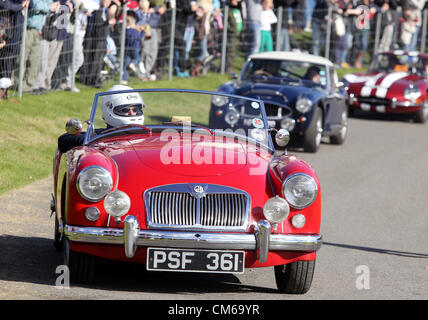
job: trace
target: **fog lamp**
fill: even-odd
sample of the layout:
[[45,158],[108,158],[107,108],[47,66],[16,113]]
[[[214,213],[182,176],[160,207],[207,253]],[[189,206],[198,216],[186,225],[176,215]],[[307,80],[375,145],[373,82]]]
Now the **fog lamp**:
[[267,220],[272,223],[275,224],[279,223],[286,219],[289,213],[290,209],[288,204],[286,200],[277,196],[275,197],[270,199],[266,201],[265,206],[264,204],[263,212]]
[[112,216],[118,218],[124,215],[129,211],[130,207],[130,200],[127,194],[121,191],[117,190],[116,190],[106,195],[104,202],[104,207],[107,213]]

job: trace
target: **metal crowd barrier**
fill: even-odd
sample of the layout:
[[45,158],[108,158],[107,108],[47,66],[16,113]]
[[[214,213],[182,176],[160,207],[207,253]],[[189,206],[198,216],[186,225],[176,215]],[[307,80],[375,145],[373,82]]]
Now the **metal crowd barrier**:
[[[97,40],[85,38],[83,45],[85,54],[82,65],[82,34],[77,26],[81,12],[77,9],[68,16],[74,15],[73,23],[66,23],[67,38],[63,41],[59,57],[51,79],[51,90],[63,89],[76,90],[76,82],[90,75],[91,70],[99,71],[94,66],[101,64],[101,71],[104,81],[121,82],[124,73],[125,37],[126,28],[124,22],[130,10],[124,7],[121,20],[117,20],[116,24],[110,28],[110,35],[115,48],[113,65],[109,65],[107,57],[105,63],[98,59],[90,61],[86,59],[89,53],[97,57],[101,54],[97,48],[85,49],[86,41]],[[7,44],[0,52],[0,69],[1,77],[10,77],[14,83],[8,96],[16,95],[20,98],[27,92],[23,92],[23,80],[25,73],[25,50],[27,30],[27,20],[28,12],[26,8],[20,14],[24,17],[22,25],[6,25]],[[174,57],[176,49],[185,49],[175,42],[175,32],[179,23],[176,18],[181,9],[174,6],[168,8],[161,23],[162,38],[158,48],[158,54],[155,65],[156,71],[159,76],[166,76],[170,81],[174,74]],[[302,30],[301,20],[304,13],[302,9],[292,9],[279,7],[274,10],[278,20],[276,24],[272,25],[272,34],[275,51],[281,50],[284,29],[280,27],[286,16],[291,17],[293,28],[291,33],[293,44],[298,49],[312,53],[312,43],[313,33]],[[229,48],[229,12],[230,8],[226,6],[221,11],[221,25],[211,22],[211,33],[208,40],[208,52],[212,59],[209,71],[224,74],[226,70],[226,59]],[[319,54],[334,61],[334,48],[338,45],[337,38],[333,29],[333,14],[330,8],[326,13],[326,29],[323,33],[324,40]],[[382,14],[377,14],[368,21],[370,32],[367,53],[368,59],[377,53],[382,33]],[[249,36],[244,20],[242,31],[234,36],[238,39],[236,55],[244,59],[249,46]],[[428,15],[428,9],[424,9],[422,16],[422,22],[418,37],[417,50],[425,52],[426,46]],[[201,49],[200,45],[195,36],[188,61],[194,61]],[[10,20],[10,11],[0,11],[0,22]],[[351,45],[349,58],[356,49]]]

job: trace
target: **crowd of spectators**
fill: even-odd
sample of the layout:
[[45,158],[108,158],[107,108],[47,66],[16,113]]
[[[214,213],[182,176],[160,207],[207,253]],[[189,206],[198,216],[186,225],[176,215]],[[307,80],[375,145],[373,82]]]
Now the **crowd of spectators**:
[[[143,81],[151,81],[161,78],[165,70],[171,34],[172,8],[176,8],[174,36],[173,65],[174,75],[181,77],[198,76],[203,68],[221,55],[221,42],[227,4],[227,32],[226,71],[231,72],[234,59],[239,51],[244,58],[254,53],[275,50],[274,42],[279,41],[276,47],[283,51],[302,50],[318,55],[325,55],[326,33],[330,31],[331,49],[329,57],[336,65],[346,68],[350,66],[361,68],[365,63],[377,16],[381,16],[381,33],[378,50],[383,51],[394,49],[418,50],[423,9],[427,9],[427,0],[172,0],[1,0],[0,4],[0,79],[12,79],[1,83],[17,84],[19,56],[24,24],[24,12],[28,11],[23,69],[22,91],[39,94],[54,89],[80,91],[71,81],[77,81],[88,86],[101,87],[107,76],[116,76],[120,70],[121,33],[125,29],[123,72],[121,83],[126,84],[131,74]],[[299,34],[309,35],[311,44],[303,44],[297,40]],[[282,11],[280,21],[278,17],[280,6]],[[127,13],[123,20],[125,4]],[[280,32],[281,37],[275,37]]]

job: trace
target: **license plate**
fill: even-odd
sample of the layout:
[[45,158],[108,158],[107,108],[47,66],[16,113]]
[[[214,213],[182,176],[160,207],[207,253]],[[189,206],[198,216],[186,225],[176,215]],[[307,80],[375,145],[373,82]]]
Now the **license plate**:
[[244,251],[203,250],[195,249],[182,249],[160,248],[147,248],[147,260],[146,269],[150,271],[168,271],[203,272],[226,273],[244,273]]

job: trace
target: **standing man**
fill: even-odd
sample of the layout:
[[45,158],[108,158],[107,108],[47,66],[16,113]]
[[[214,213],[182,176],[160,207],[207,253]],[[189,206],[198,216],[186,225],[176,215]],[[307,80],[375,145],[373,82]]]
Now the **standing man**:
[[241,0],[227,0],[227,5],[229,6],[228,17],[227,42],[226,67],[226,72],[228,73],[232,72],[232,67],[234,58],[236,55],[237,46],[239,41],[239,35],[240,31],[237,24],[242,23],[241,6]]
[[165,4],[163,0],[140,0],[140,10],[136,11],[139,21],[136,21],[138,25],[150,24],[150,36],[142,40],[140,61],[139,65],[144,66],[140,70],[142,73],[144,79],[155,80],[156,76],[152,74],[153,68],[157,59],[159,47],[162,39],[161,26],[160,27],[161,20],[161,16],[165,14],[166,8]]
[[311,22],[312,32],[312,54],[319,56],[322,54],[321,49],[325,47],[325,42],[327,25],[328,17],[328,11],[329,7],[333,1],[323,0],[317,0],[313,13]]
[[29,10],[25,48],[24,69],[25,67],[23,82],[23,92],[31,91],[40,70],[41,52],[41,31],[44,24],[46,15],[50,12],[56,12],[60,4],[59,2],[52,2],[52,0],[33,0],[33,8]]
[[196,1],[184,0],[176,0],[176,6],[177,10],[176,17],[176,26],[174,44],[175,48],[174,57],[174,66],[175,74],[180,77],[189,77],[189,73],[186,69],[186,43],[184,39],[184,36],[187,23],[187,17],[193,14],[197,9]]
[[295,9],[299,3],[298,0],[274,0],[274,7],[276,8],[283,7],[283,14],[282,25],[277,27],[278,29],[281,28],[281,34],[280,51],[291,51],[290,39],[293,26],[293,9]]
[[5,23],[6,30],[6,34],[8,34],[8,39],[5,46],[0,52],[0,78],[11,78],[13,70],[15,67],[16,60],[19,54],[21,37],[23,33],[22,26],[23,26],[24,16],[21,12],[26,8],[32,9],[32,0],[0,0],[0,10],[4,11],[5,16],[1,16],[1,20]]
[[67,36],[67,25],[69,21],[71,12],[73,11],[73,3],[67,0],[55,0],[58,4],[58,10],[53,19],[46,18],[45,24],[49,26],[49,28],[56,28],[56,32],[54,32],[54,38],[47,38],[47,27],[45,34],[42,30],[41,53],[41,64],[37,79],[33,87],[33,91],[36,93],[43,93],[51,89],[51,84],[52,76],[57,65],[64,41]]
[[111,3],[111,0],[101,0],[99,9],[92,12],[88,19],[87,29],[86,30],[84,44],[84,63],[81,69],[81,73],[80,80],[86,85],[98,88],[102,87],[101,71],[104,64],[104,58],[107,52],[107,37],[109,33],[109,18],[108,9]]
[[246,19],[246,23],[249,40],[249,49],[246,56],[247,57],[252,54],[258,53],[260,49],[261,39],[261,23],[263,7],[262,8],[261,0],[245,0],[246,7],[247,11]]

